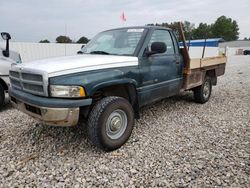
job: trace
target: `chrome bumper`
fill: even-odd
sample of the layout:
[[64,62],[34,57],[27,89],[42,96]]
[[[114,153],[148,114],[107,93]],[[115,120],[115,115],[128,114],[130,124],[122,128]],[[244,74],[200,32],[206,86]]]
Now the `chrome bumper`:
[[41,107],[29,104],[12,97],[11,98],[11,102],[14,107],[27,114],[47,125],[58,126],[73,126],[77,125],[79,118],[79,107],[73,108],[57,108]]

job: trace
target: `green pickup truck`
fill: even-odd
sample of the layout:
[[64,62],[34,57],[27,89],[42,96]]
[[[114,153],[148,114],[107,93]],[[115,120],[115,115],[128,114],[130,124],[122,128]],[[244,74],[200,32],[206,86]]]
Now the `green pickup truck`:
[[135,118],[139,118],[139,111],[140,107],[173,95],[185,90],[193,90],[195,101],[200,103],[204,103],[208,101],[210,97],[212,89],[212,85],[216,85],[218,76],[223,75],[225,70],[226,58],[221,56],[211,58],[191,59],[190,60],[185,41],[184,42],[184,48],[180,49],[177,39],[174,33],[171,29],[153,26],[145,26],[141,27],[131,27],[114,29],[102,32],[93,38],[77,55],[50,59],[39,60],[34,62],[21,64],[11,68],[10,73],[11,88],[9,90],[12,104],[21,111],[26,113],[47,125],[62,126],[73,126],[87,122],[87,131],[90,141],[96,146],[106,151],[110,151],[119,148],[127,141],[131,134],[133,127]]

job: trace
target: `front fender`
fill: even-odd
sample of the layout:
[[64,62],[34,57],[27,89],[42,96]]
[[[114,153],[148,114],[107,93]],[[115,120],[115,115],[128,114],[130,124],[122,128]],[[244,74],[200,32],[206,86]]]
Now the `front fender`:
[[137,87],[137,78],[139,74],[139,70],[137,67],[133,69],[132,70],[130,66],[125,68],[117,69],[101,70],[97,71],[83,72],[75,74],[65,75],[57,77],[51,77],[49,83],[53,85],[76,85],[83,86],[88,96],[92,96],[98,89],[109,86],[113,85],[126,84],[132,84]]
[[137,83],[136,80],[128,78],[123,78],[125,79],[116,79],[104,82],[99,83],[94,86],[93,87],[91,90],[90,94],[89,92],[90,96],[92,95],[98,90],[105,87],[116,85],[131,84],[135,86],[135,88],[137,87]]

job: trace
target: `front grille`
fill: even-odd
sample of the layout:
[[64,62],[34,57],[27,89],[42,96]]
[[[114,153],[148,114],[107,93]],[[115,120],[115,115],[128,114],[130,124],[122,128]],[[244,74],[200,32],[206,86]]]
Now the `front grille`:
[[21,73],[23,79],[26,80],[30,80],[43,82],[43,78],[42,75],[33,74],[25,73]]
[[10,71],[10,76],[12,76],[16,78],[19,78],[19,73],[18,72]]
[[19,88],[20,90],[22,88],[21,83],[20,81],[10,78],[11,80],[11,84],[15,87]]
[[40,93],[44,92],[43,91],[43,86],[41,85],[37,85],[33,84],[23,83],[23,88],[26,90],[28,90],[32,92],[32,91],[36,91]]
[[11,70],[10,73],[10,78],[11,86],[20,90],[26,91],[26,92],[38,95],[47,96],[46,86],[43,79],[43,76],[40,74],[31,73],[21,72]]

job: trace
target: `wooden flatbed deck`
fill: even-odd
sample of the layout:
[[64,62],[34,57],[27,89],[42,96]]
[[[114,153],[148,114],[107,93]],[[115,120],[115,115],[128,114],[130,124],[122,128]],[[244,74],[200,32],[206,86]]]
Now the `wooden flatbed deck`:
[[202,85],[204,79],[206,75],[207,74],[214,79],[213,82],[214,86],[217,82],[217,77],[223,75],[225,71],[226,61],[227,63],[227,58],[224,56],[218,56],[214,57],[205,58],[197,59],[191,59],[190,62],[190,66],[184,73],[184,77],[183,88],[181,89],[187,90],[191,89],[200,85]]
[[217,56],[213,57],[199,58],[197,58],[191,59],[190,62],[190,67],[189,67],[190,69],[203,68],[215,65],[221,64],[225,64],[227,62],[227,58],[224,56]]

